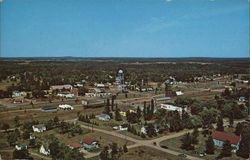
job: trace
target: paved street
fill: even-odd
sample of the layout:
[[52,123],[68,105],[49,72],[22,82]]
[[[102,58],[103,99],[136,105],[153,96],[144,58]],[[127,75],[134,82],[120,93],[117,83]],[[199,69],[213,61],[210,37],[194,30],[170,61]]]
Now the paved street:
[[[130,141],[134,142],[135,144],[128,146],[129,149],[132,148],[140,146],[145,146],[150,147],[155,149],[160,150],[166,153],[172,154],[177,156],[177,155],[182,153],[174,151],[173,151],[169,149],[160,148],[159,143],[164,140],[169,139],[180,136],[184,134],[193,131],[191,130],[186,130],[176,133],[172,133],[168,135],[162,136],[162,137],[151,140],[138,140],[131,137],[126,136],[121,134],[116,131],[109,131],[101,129],[95,128],[92,129],[95,131],[96,131],[100,132],[114,136],[125,139],[125,138]],[[99,155],[99,153],[93,153],[95,154],[90,153],[85,156],[85,158],[90,158]],[[195,157],[191,156],[186,157],[189,159],[196,160],[202,160],[202,158]],[[89,129],[89,126],[83,125],[81,125],[81,127]],[[158,145],[154,145],[153,142],[156,142],[157,144]]]

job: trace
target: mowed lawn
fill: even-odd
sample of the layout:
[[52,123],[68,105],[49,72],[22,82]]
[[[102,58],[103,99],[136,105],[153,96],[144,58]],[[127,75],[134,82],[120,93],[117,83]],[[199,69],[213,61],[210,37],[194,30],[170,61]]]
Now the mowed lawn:
[[137,147],[135,148],[129,149],[129,151],[121,156],[119,160],[182,160],[184,159],[177,156],[166,153],[158,150],[143,146],[139,147]]
[[57,129],[55,129],[41,133],[35,134],[38,135],[41,140],[44,141],[46,140],[46,135],[50,135],[51,134],[58,138],[60,142],[67,144],[74,142],[79,142],[86,138],[91,138],[96,140],[100,143],[101,149],[105,146],[106,146],[112,143],[116,143],[120,146],[122,146],[125,144],[130,145],[134,144],[133,142],[120,138],[103,133],[95,131],[92,132],[91,130],[83,128],[83,133],[79,135],[80,134],[76,134],[76,135],[72,137],[67,134],[61,134],[57,132]]
[[[196,145],[195,146],[195,150],[191,151],[187,151],[180,148],[181,144],[182,144],[181,140],[183,136],[178,137],[163,141],[159,144],[162,145],[167,146],[169,149],[183,153],[194,156],[199,157],[199,155],[194,153],[194,151],[197,151],[198,153],[205,152],[206,148],[204,147],[206,146],[205,142],[207,139],[207,137],[203,137],[203,136],[200,132],[198,139],[199,139],[199,143]],[[216,148],[215,153],[214,155],[207,155],[204,157],[202,157],[203,159],[210,160],[214,159],[219,155],[221,150],[218,148]],[[233,152],[232,157],[223,158],[223,160],[244,160],[244,159],[237,156],[236,156]]]

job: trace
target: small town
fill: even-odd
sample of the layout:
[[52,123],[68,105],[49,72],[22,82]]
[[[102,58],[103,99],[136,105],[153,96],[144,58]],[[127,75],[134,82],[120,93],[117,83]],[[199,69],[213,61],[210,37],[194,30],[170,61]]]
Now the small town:
[[[59,70],[52,72],[45,68],[43,73],[32,72],[39,62],[32,60],[17,60],[14,71],[9,70],[9,59],[3,59],[1,65],[1,79],[0,102],[1,106],[0,119],[1,123],[0,152],[2,159],[9,159],[13,158],[20,159],[31,157],[35,159],[99,159],[103,160],[110,159],[126,159],[134,157],[156,157],[160,160],[167,155],[173,160],[186,158],[191,159],[243,159],[249,157],[249,137],[250,132],[249,109],[249,74],[236,74],[239,70],[230,70],[225,69],[224,73],[218,73],[195,76],[191,74],[187,75],[188,79],[184,76],[172,75],[164,75],[161,81],[149,80],[162,72],[158,72],[153,76],[146,76],[147,72],[134,74],[129,71],[138,65],[128,64],[131,68],[104,69],[92,70],[97,73],[88,74],[84,73],[80,74],[65,71],[63,75],[53,73],[60,72],[60,65],[52,70]],[[144,64],[142,58],[139,63],[145,66],[143,70],[152,69],[151,64]],[[198,66],[208,68],[216,64],[197,64]],[[243,73],[245,59],[240,61]],[[177,62],[176,66],[180,63],[193,66],[188,62]],[[73,59],[70,63],[80,64],[85,62],[77,62]],[[94,65],[101,62],[90,62]],[[52,75],[44,77],[44,73]],[[219,63],[218,60],[214,59],[214,63]],[[114,66],[121,64],[114,62]],[[42,65],[49,63],[44,61]],[[99,74],[101,70],[106,71]],[[98,76],[105,78],[94,78]]]
[[249,0],[59,0],[0,0],[0,160],[250,160],[250,85]]

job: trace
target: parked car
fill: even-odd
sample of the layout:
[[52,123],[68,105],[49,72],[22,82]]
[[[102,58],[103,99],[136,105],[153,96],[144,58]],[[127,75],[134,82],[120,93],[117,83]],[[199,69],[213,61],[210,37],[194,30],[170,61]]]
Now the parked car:
[[206,156],[206,153],[200,153],[199,156],[202,157]]
[[182,153],[182,154],[177,155],[180,157],[185,158],[188,156],[186,155]]

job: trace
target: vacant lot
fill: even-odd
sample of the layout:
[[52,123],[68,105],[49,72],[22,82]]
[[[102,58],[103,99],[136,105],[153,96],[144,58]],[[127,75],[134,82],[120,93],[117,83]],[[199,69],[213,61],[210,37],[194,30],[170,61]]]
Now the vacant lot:
[[162,152],[161,151],[146,147],[138,147],[136,148],[130,149],[129,152],[128,152],[121,156],[120,160],[181,160],[183,159],[176,156]]

